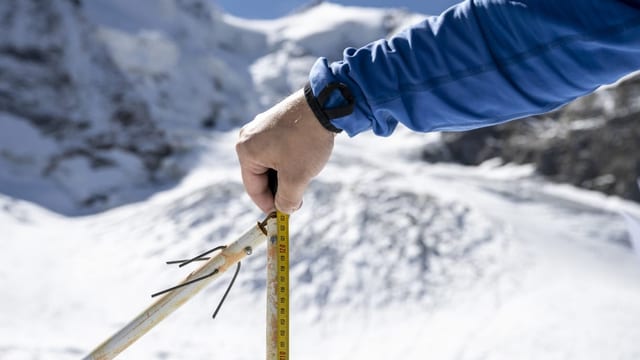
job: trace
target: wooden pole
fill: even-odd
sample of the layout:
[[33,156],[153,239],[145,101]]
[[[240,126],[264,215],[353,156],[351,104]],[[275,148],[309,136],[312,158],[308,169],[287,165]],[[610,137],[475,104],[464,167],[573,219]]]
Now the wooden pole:
[[267,253],[267,331],[266,336],[267,360],[289,360],[289,228],[288,223],[289,219],[289,215],[278,211],[276,215],[277,223],[276,231],[269,234]]
[[267,234],[276,233],[276,220],[272,215],[262,222],[248,230],[235,241],[205,263],[181,282],[181,284],[212,273],[217,269],[215,275],[189,285],[181,287],[169,292],[145,310],[124,327],[109,338],[83,359],[88,360],[106,360],[114,358],[159,323],[170,314],[204,288],[212,281],[249,254],[267,239]]

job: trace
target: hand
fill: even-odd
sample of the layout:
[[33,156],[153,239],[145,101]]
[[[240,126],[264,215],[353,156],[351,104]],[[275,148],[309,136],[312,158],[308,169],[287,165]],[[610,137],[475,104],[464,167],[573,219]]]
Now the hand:
[[[312,178],[318,175],[328,161],[333,148],[335,134],[324,128],[319,122],[306,102],[303,91],[300,90],[265,112],[260,114],[256,118],[241,129],[239,139],[236,145],[236,150],[241,167],[242,179],[247,193],[259,208],[266,213],[276,209],[289,214],[299,209],[302,204],[302,196]],[[278,176],[278,189],[274,199],[268,186],[267,170],[276,169]]]

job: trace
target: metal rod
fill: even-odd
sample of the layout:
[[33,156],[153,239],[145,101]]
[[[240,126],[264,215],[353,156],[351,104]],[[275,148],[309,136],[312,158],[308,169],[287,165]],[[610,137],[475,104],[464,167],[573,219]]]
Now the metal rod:
[[193,259],[186,259],[176,260],[166,261],[166,264],[169,265],[180,264],[184,263],[188,261],[205,261],[210,259],[210,257],[201,257],[203,258]]
[[214,311],[211,318],[215,319],[221,307],[229,293],[236,279],[241,268],[241,262],[238,262],[237,265],[236,270],[233,276],[218,305]]

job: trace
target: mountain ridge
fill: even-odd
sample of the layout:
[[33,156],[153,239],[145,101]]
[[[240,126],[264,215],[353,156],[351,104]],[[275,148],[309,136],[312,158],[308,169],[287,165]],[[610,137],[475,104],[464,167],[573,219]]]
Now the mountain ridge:
[[[213,9],[208,2],[199,0],[141,1],[134,3],[124,0],[80,2],[57,0],[44,4],[36,0],[0,4],[0,15],[10,20],[2,24],[0,42],[0,105],[0,132],[8,135],[27,124],[33,128],[30,147],[9,147],[9,140],[0,143],[0,164],[10,170],[0,177],[0,192],[33,201],[67,215],[93,213],[149,197],[151,188],[161,189],[174,185],[190,171],[211,131],[233,130],[305,83],[308,69],[316,58],[330,52],[336,57],[344,46],[362,44],[388,34],[408,15],[401,11],[354,8],[325,3],[291,15],[285,20],[252,23],[227,17]],[[306,24],[320,17],[328,20],[310,32]],[[32,196],[38,187],[46,188],[49,196]],[[20,182],[34,184],[27,190],[20,190]]]

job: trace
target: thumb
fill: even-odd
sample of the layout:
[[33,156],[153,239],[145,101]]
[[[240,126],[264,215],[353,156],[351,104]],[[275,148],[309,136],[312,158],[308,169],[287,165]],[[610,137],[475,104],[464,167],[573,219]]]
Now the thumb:
[[275,198],[275,207],[282,212],[290,214],[298,210],[302,205],[302,198],[305,190],[308,185],[308,180],[295,179],[286,176],[280,172],[278,172],[278,186]]

